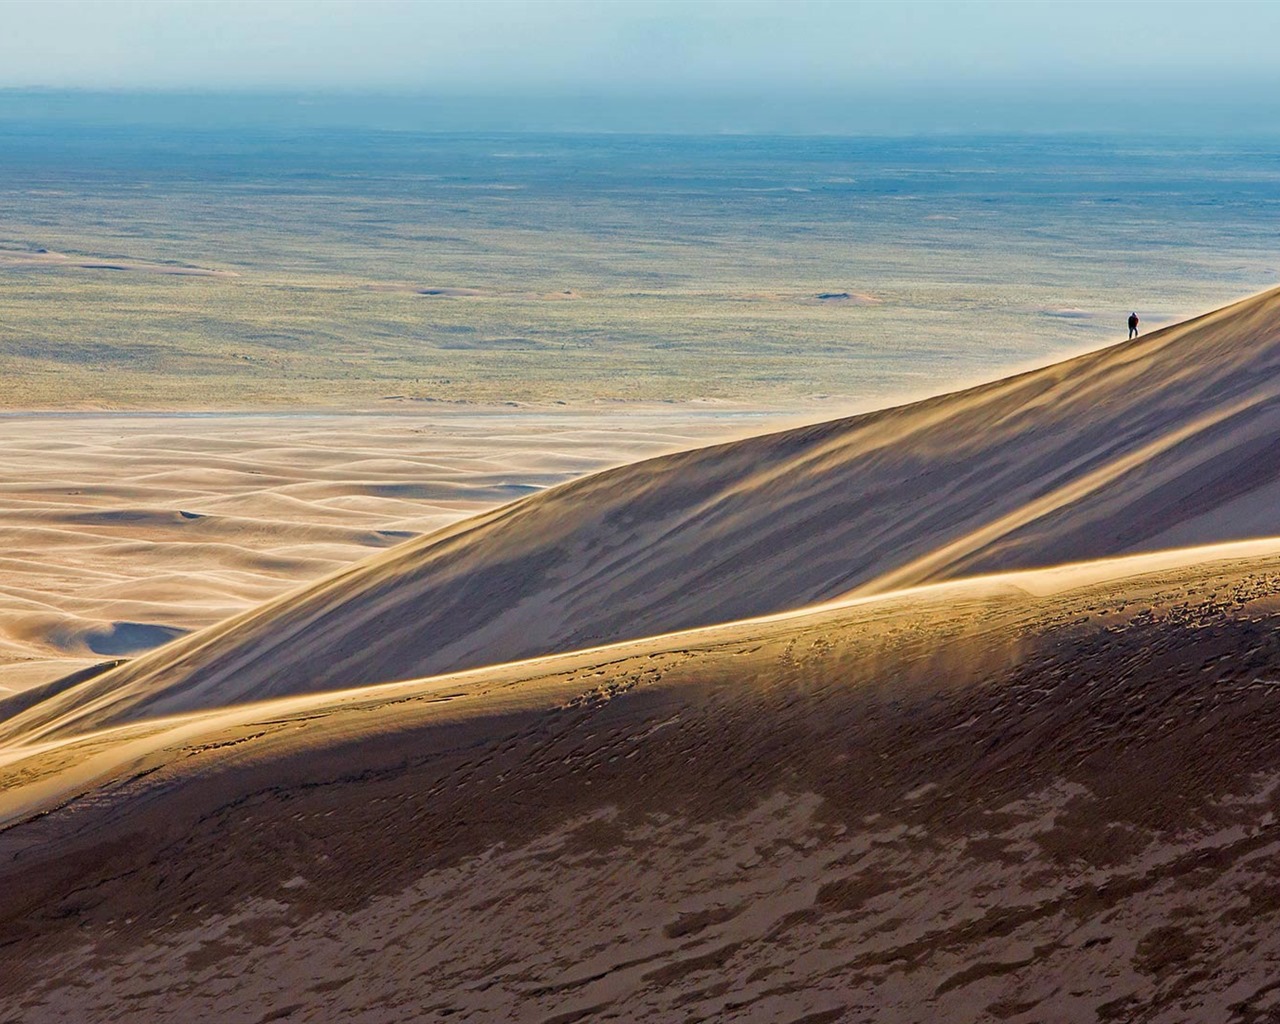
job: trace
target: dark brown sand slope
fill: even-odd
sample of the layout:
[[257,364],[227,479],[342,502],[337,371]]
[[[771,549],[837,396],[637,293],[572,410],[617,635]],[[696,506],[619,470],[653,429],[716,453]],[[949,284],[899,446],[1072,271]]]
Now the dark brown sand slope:
[[0,807],[0,1020],[703,1021],[1274,1021],[1280,987],[1280,541],[942,585],[821,610],[421,682],[299,697],[137,725],[3,756]]
[[78,713],[78,729],[270,696],[422,676],[795,608],[851,592],[869,593],[960,576],[1280,532],[1280,289],[1129,343],[985,386],[904,407],[651,460],[592,476],[442,530],[213,629],[193,636],[50,700],[0,726],[0,737],[14,738]]

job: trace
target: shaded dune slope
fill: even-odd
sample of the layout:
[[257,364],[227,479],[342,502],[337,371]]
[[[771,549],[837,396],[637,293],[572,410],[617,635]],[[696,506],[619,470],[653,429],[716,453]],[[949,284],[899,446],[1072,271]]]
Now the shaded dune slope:
[[130,726],[7,754],[0,778],[0,946],[7,951],[0,992],[22,1019],[272,1019],[299,1010],[356,1022],[436,1015],[453,1020],[902,1020],[1269,1020],[1280,928],[1280,541],[943,584],[833,607],[417,682],[292,698]]
[[410,678],[775,612],[854,593],[875,593],[938,579],[1280,532],[1280,332],[1279,289],[1125,344],[991,384],[894,409],[642,462],[580,480],[439,531],[219,626],[191,636],[77,687],[41,691],[39,702],[0,725],[0,739],[109,725],[140,715],[168,714],[269,696]]

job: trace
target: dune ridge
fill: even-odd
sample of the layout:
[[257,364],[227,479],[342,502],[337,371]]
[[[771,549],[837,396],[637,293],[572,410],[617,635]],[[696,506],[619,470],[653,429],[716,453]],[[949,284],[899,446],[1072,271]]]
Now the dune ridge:
[[46,727],[96,728],[142,715],[163,715],[285,694],[405,679],[750,617],[835,599],[963,576],[1100,558],[1130,552],[1277,534],[1280,459],[1280,290],[1272,290],[1139,339],[976,388],[874,413],[652,459],[596,474],[448,527],[63,692],[0,724],[0,736],[8,739]]

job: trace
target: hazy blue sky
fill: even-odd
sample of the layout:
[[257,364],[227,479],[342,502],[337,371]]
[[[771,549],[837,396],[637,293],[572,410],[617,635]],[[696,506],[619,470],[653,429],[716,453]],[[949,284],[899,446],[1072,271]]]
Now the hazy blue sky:
[[1170,81],[1202,76],[1276,80],[1274,44],[1280,37],[1280,3],[1161,2],[867,2],[820,0],[707,0],[498,0],[469,2],[205,0],[11,0],[0,7],[0,85],[21,86],[360,88],[501,92],[531,88],[553,91],[731,91],[767,87],[808,91],[951,78],[997,81],[1160,78]]
[[401,0],[45,0],[0,2],[0,87],[385,91],[443,96],[690,97],[694,99],[816,97],[919,104],[976,102],[993,111],[1045,104],[1047,110],[1083,109],[1104,120],[1113,106],[1136,120],[1184,102],[1203,120],[1268,117],[1280,92],[1274,43],[1280,36],[1280,2],[1128,2],[945,0],[866,2],[851,0],[439,0],[430,3]]

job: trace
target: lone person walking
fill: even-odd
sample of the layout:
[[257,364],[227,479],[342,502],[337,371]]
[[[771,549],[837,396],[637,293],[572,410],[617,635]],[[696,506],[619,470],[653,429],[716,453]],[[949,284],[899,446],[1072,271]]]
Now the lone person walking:
[[1139,318],[1136,312],[1131,312],[1128,318],[1129,340],[1138,336],[1138,332]]

